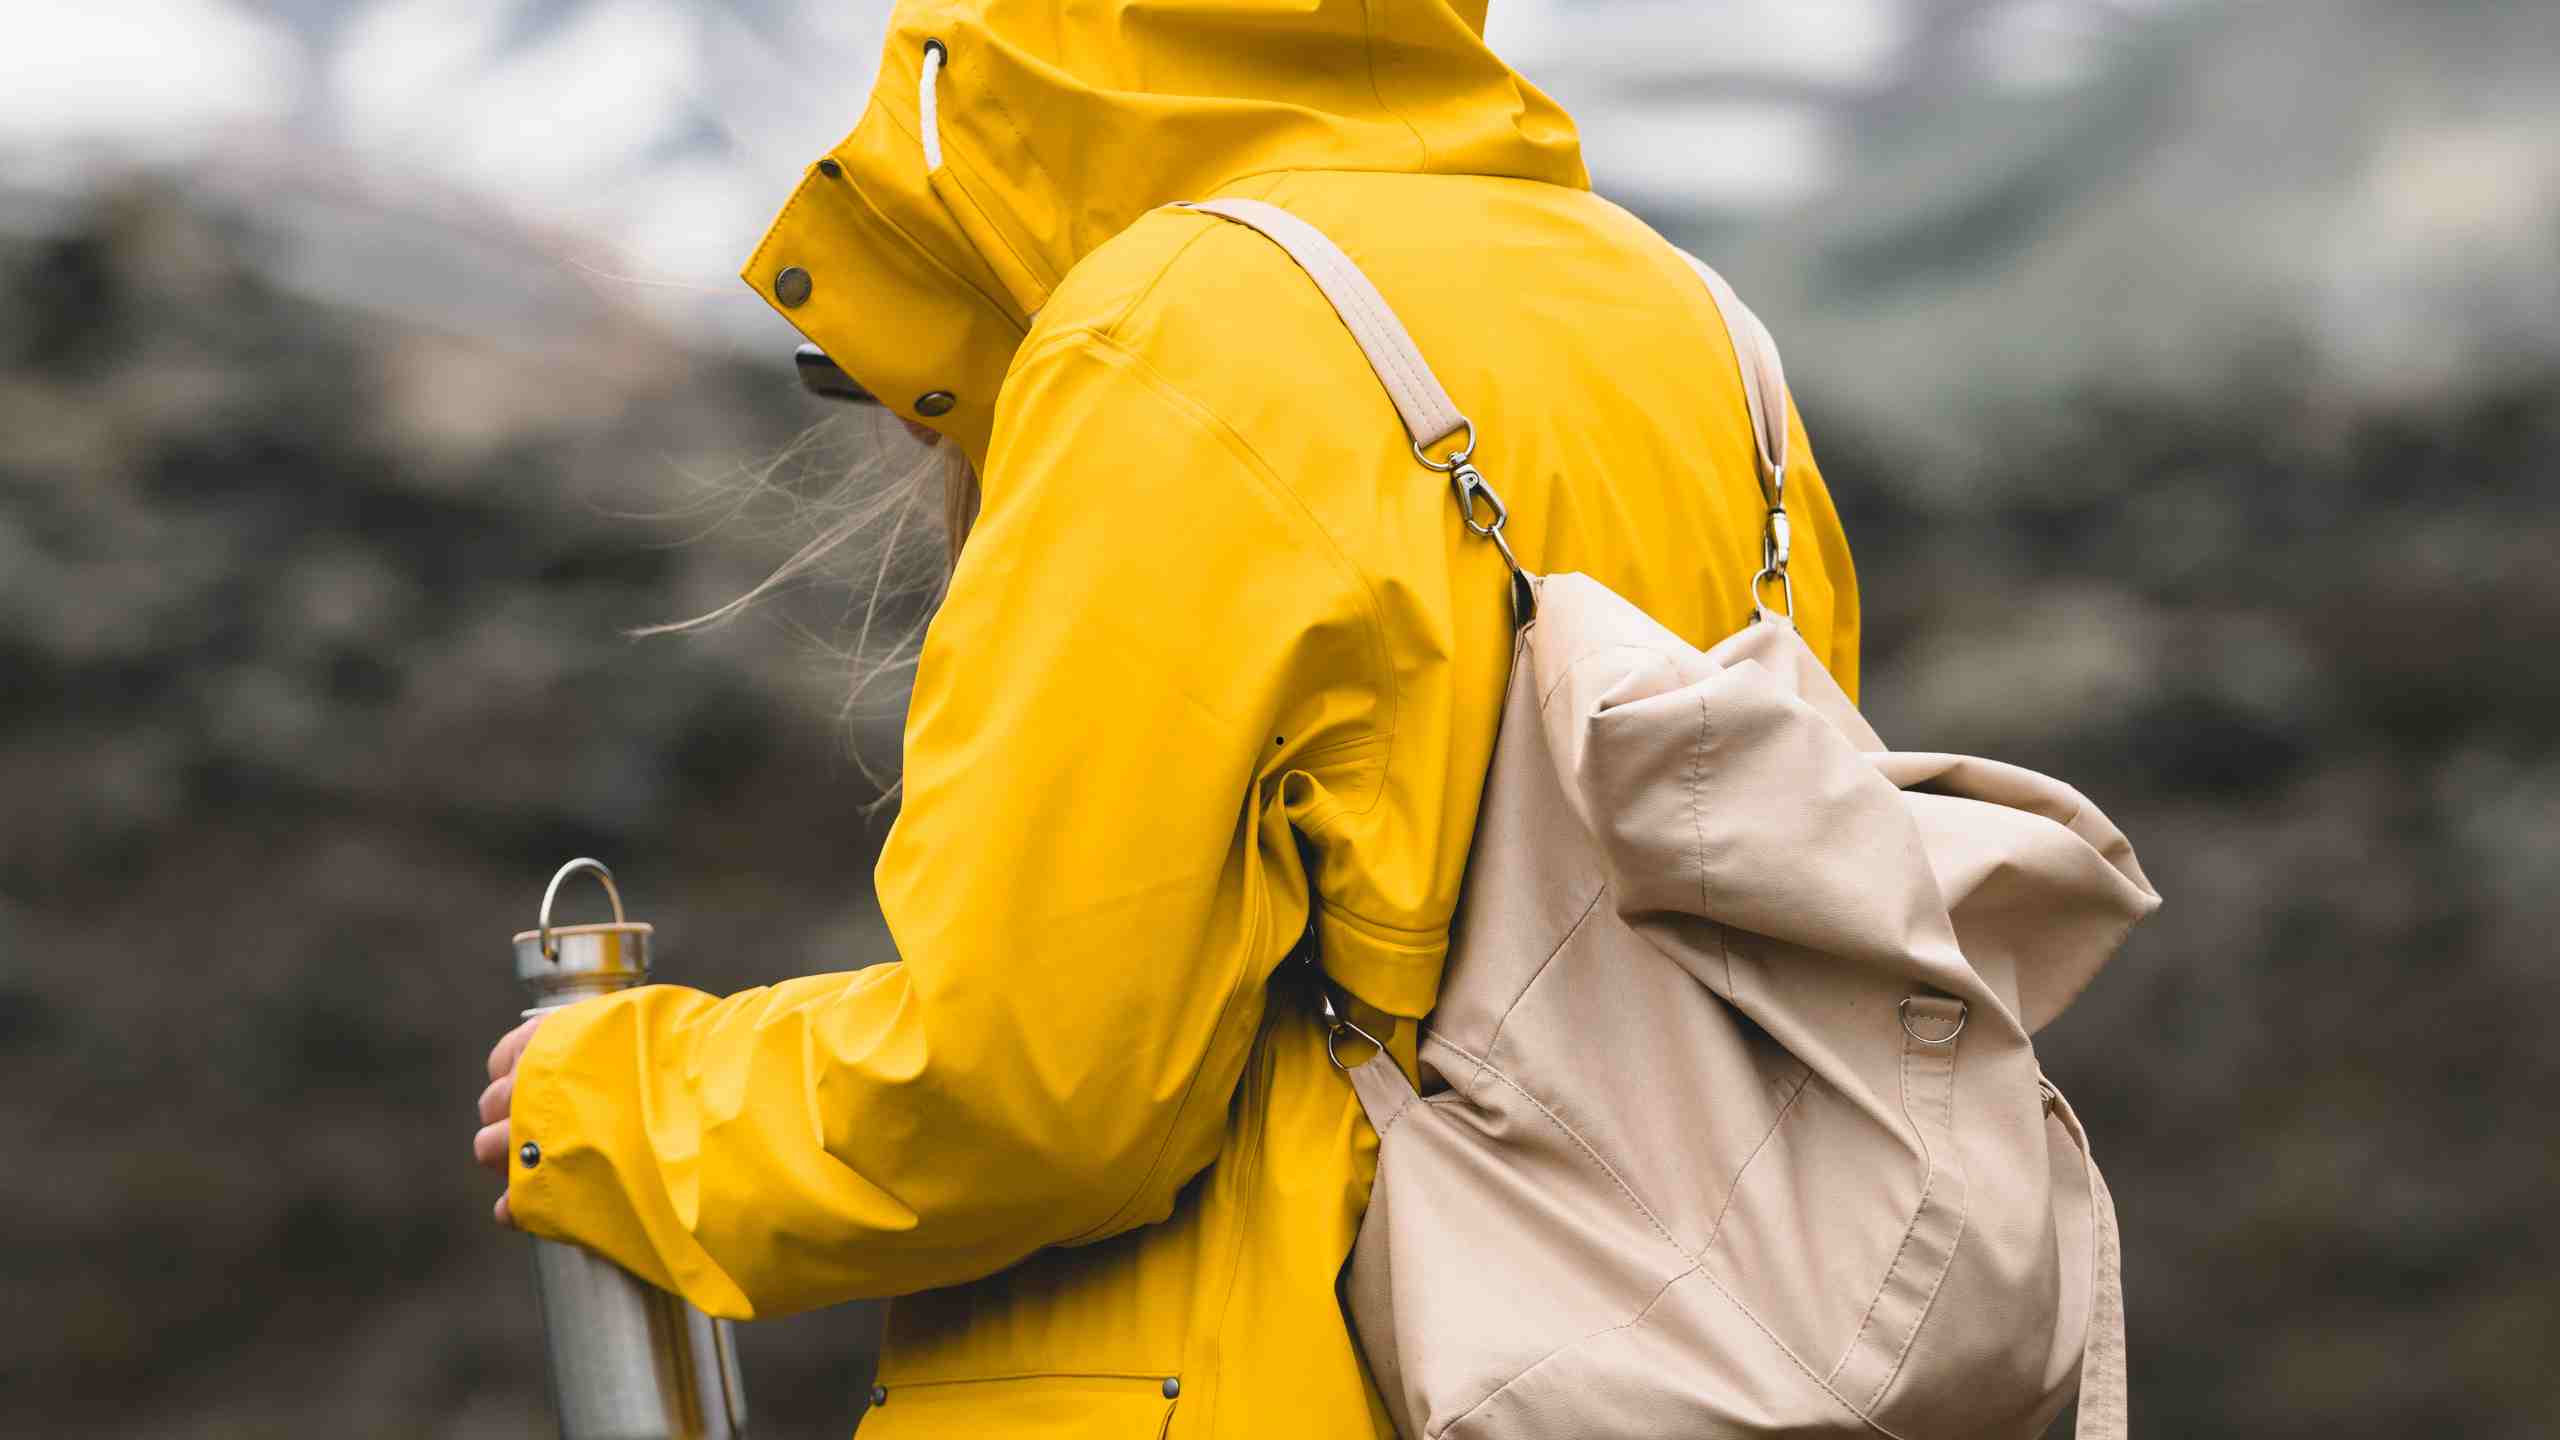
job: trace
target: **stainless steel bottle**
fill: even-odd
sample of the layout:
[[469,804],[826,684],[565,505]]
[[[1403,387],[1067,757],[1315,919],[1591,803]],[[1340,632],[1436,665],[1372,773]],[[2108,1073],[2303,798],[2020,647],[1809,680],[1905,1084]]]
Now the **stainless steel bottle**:
[[[731,1327],[584,1248],[536,1238],[533,1242],[536,1284],[546,1335],[552,1395],[563,1440],[728,1440],[745,1435],[746,1407]],[[531,998],[528,1017],[593,996],[643,984],[649,979],[650,924],[628,921],[609,870],[598,861],[581,857],[556,872],[544,894],[537,928],[514,936],[515,967]],[[551,911],[563,882],[582,871],[595,875],[612,903],[612,922],[555,927]]]

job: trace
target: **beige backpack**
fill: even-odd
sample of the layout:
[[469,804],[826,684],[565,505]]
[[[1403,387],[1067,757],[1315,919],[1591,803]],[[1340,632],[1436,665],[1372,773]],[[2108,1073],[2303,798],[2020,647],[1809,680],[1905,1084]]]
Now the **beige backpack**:
[[[1785,596],[1786,383],[1769,335],[1715,273],[1692,259],[1734,337],[1772,509],[1749,625],[1701,653],[1586,576],[1512,574],[1521,630],[1446,978],[1420,1043],[1421,1093],[1382,1052],[1347,1067],[1381,1142],[1376,1185],[1344,1283],[1347,1305],[1382,1395],[1408,1440],[1626,1440],[1718,1436],[2036,1437],[2077,1389],[2082,1436],[2123,1436],[2128,1421],[2114,1208],[2071,1108],[2041,1073],[2029,1036],[2066,1007],[2157,900],[2123,836],[2070,786],[1996,761],[1886,749],[1770,600]],[[1474,436],[1373,286],[1320,232],[1269,204],[1228,199],[1194,206],[1265,233],[1314,277],[1367,352],[1427,464],[1450,473],[1471,525],[1500,544],[1500,504],[1467,459]],[[1462,449],[1443,462],[1426,448],[1463,431]]]

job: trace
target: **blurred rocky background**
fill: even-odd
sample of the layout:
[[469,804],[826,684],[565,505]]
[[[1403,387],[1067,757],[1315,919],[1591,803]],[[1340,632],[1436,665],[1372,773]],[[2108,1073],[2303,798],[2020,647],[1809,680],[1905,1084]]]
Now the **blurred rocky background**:
[[[796,173],[859,109],[879,11],[778,0],[145,0],[57,9],[37,0],[0,49],[0,1086],[0,1434],[538,1436],[548,1423],[522,1242],[486,1225],[490,1185],[464,1158],[482,1053],[516,1010],[505,945],[568,855],[607,857],[673,978],[718,989],[885,956],[867,873],[885,818],[855,756],[893,754],[897,705],[843,709],[846,593],[817,585],[709,635],[634,641],[625,630],[716,606],[783,555],[791,503],[876,438],[796,391],[786,330],[726,277]],[[1722,263],[1775,327],[1862,566],[1871,715],[1897,744],[1983,751],[2070,777],[2130,832],[2169,904],[2042,1047],[2094,1131],[2125,1216],[2138,1423],[2153,1435],[2549,1435],[2560,1317],[2553,1249],[2560,903],[2560,13],[2545,5],[1987,0],[1501,0],[1495,40],[1581,117],[1597,182]],[[858,1416],[877,1318],[859,1305],[744,1332],[760,1433],[840,1436]],[[726,487],[780,455],[781,496],[737,511]]]

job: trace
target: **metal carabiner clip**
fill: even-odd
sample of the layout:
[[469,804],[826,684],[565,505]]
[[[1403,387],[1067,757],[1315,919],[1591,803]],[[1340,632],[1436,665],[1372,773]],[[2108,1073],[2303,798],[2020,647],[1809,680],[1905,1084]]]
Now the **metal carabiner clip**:
[[[1470,464],[1461,462],[1450,471],[1450,481],[1461,508],[1462,515],[1469,530],[1478,535],[1497,538],[1507,520],[1507,507],[1481,472]],[[1489,521],[1479,521],[1477,499],[1480,495],[1492,514]]]
[[[1503,532],[1508,516],[1507,506],[1480,470],[1470,463],[1477,444],[1473,421],[1460,417],[1464,440],[1445,460],[1434,459],[1417,440],[1412,449],[1419,463],[1434,471],[1448,474],[1467,530],[1493,542],[1508,570],[1509,594],[1515,632],[1535,619],[1538,592],[1532,578],[1520,565]],[[1489,513],[1490,519],[1479,519],[1480,513]],[[1477,498],[1484,500],[1481,512]]]
[[[1479,470],[1461,461],[1450,472],[1452,486],[1460,505],[1463,520],[1471,532],[1492,540],[1509,573],[1509,590],[1515,630],[1528,624],[1535,617],[1537,597],[1534,584],[1515,556],[1503,531],[1508,517],[1507,506]],[[1491,515],[1490,521],[1479,521],[1476,497],[1481,496]]]

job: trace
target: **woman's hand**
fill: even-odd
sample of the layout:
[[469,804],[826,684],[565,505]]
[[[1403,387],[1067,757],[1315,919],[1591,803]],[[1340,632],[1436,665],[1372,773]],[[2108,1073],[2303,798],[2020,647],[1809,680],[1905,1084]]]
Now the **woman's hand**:
[[[510,1114],[516,1066],[543,1017],[538,1015],[527,1019],[500,1039],[489,1055],[487,1069],[492,1081],[479,1097],[478,1112],[481,1127],[474,1136],[473,1151],[476,1161],[504,1180],[509,1173],[511,1142]],[[503,1191],[493,1206],[496,1223],[513,1228],[507,1197]]]

